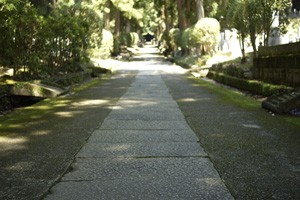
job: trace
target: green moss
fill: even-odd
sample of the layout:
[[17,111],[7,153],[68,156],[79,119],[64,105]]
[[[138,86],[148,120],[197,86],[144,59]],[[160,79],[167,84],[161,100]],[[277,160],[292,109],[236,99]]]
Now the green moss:
[[2,118],[0,118],[0,132],[8,131],[12,129],[21,129],[29,123],[36,119],[40,118],[50,112],[61,107],[68,105],[71,101],[69,99],[55,98],[50,98],[52,99],[47,99],[31,106],[22,108],[19,108]]
[[[19,108],[4,117],[0,118],[0,132],[8,132],[11,130],[17,129],[21,129],[29,123],[33,122],[35,120],[33,119],[38,119],[49,113],[53,112],[53,111],[65,106],[69,105],[72,101],[70,98],[62,97],[54,97],[56,98],[52,98],[46,99],[29,107]],[[94,86],[102,83],[103,79],[104,78],[100,79],[94,79],[81,85],[78,87],[72,89],[72,91],[76,93],[85,90]]]
[[224,87],[208,82],[198,78],[193,78],[195,77],[191,78],[194,79],[197,83],[199,86],[207,88],[213,92],[219,95],[221,100],[230,103],[232,103],[242,108],[251,109],[260,109],[261,106],[259,102],[252,98],[244,95],[241,93],[240,92],[224,88]]
[[102,83],[103,79],[102,77],[102,79],[98,78],[94,79],[91,79],[93,80],[86,82],[87,83],[81,85],[78,87],[72,89],[73,92],[79,92],[85,90],[101,83]]
[[285,116],[284,115],[283,120],[296,126],[300,128],[300,118],[299,117],[291,116]]
[[[198,78],[193,77],[189,77],[192,79],[196,82],[198,86],[206,88],[216,94],[220,96],[220,101],[229,103],[244,109],[255,111],[259,111],[261,108],[261,102],[255,99],[245,95],[237,91],[231,90],[233,89],[228,89],[223,87]],[[285,116],[280,116],[281,120],[300,128],[300,118],[298,117],[287,115],[283,115]]]
[[238,78],[221,73],[211,72],[209,72],[207,76],[211,79],[212,79],[220,83],[222,83],[239,89],[251,92],[251,93],[266,96],[270,96],[274,94],[276,94],[284,90],[291,90],[292,88],[286,86],[280,85],[274,85],[255,80],[250,80],[239,78]]

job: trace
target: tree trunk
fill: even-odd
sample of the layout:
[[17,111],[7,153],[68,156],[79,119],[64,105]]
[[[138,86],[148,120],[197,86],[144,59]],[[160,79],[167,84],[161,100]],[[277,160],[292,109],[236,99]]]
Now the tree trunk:
[[187,26],[187,23],[185,14],[183,8],[184,10],[184,6],[183,6],[185,2],[185,0],[177,0],[177,4],[178,16],[178,22],[179,28],[182,32]]
[[[110,31],[110,10],[108,13],[105,12],[105,16],[104,17],[105,23],[104,28],[109,31]],[[109,0],[107,0],[105,4],[105,7],[109,9],[109,11],[111,8],[111,1]]]
[[170,13],[170,28],[174,28],[174,26],[175,16],[176,16],[174,12],[173,13],[174,7],[174,3],[171,3],[170,8],[171,12]]
[[163,1],[165,2],[164,5],[164,17],[165,21],[164,19],[165,23],[165,31],[168,32],[169,32],[170,28],[169,18],[168,7],[168,1],[167,0]]
[[58,0],[50,0],[50,2],[54,8],[57,6]]
[[120,10],[117,10],[115,16],[115,36],[119,36],[120,34],[121,20],[121,14]]
[[184,5],[184,10],[182,12],[184,13],[184,17],[186,22],[186,27],[190,27],[192,24],[190,16],[189,18],[187,14],[188,13],[194,12],[191,10],[191,0],[186,0],[184,3],[185,7]]
[[253,57],[256,58],[257,54],[256,39],[256,35],[255,31],[250,31],[250,38],[253,49]]
[[204,9],[203,4],[203,0],[195,0],[196,2],[196,12],[197,20],[199,20],[205,17]]
[[245,46],[245,42],[246,34],[242,33],[240,34],[241,38],[241,49],[242,57],[241,62],[242,64],[246,62],[247,60],[246,61]]
[[130,33],[131,31],[131,23],[130,19],[127,19],[126,26],[126,31],[125,29],[126,33]]

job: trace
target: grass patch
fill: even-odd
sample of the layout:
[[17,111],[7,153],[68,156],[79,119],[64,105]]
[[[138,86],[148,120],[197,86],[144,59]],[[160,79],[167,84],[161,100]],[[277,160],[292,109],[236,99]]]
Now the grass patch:
[[7,131],[11,129],[20,129],[24,127],[28,123],[40,118],[56,109],[67,105],[70,103],[70,99],[63,98],[59,97],[55,97],[57,98],[46,99],[31,106],[26,107],[22,108],[18,108],[4,117],[0,118],[0,132],[7,130],[5,131]]
[[184,57],[172,58],[171,61],[176,63],[176,64],[181,66],[186,69],[192,68],[190,67],[194,65],[195,65],[198,60],[198,57],[196,56],[182,56]]
[[300,128],[300,118],[299,117],[291,116],[283,116],[283,120],[287,122],[288,123],[292,124]]
[[[263,108],[261,108],[261,102],[251,97],[247,96],[240,92],[226,88],[204,80],[198,78],[192,77],[189,78],[193,80],[199,85],[199,86],[204,87],[216,94],[220,96],[220,101],[235,105],[241,108],[254,111],[258,111]],[[300,128],[300,118],[298,117],[293,116],[289,115],[283,115],[279,118],[283,121],[293,125]]]
[[76,93],[92,87],[101,83],[102,83],[104,78],[102,76],[101,80],[100,78],[96,78],[86,82],[85,83],[80,85],[80,86],[74,88],[73,87],[71,91]]
[[219,85],[214,84],[207,81],[205,81],[201,79],[193,77],[190,78],[194,80],[195,80],[199,86],[201,86],[207,88],[213,92],[219,95],[222,101],[226,101],[225,102],[234,104],[242,108],[249,109],[257,109],[261,107],[261,106],[260,102],[248,96],[246,96],[243,94],[241,92],[225,88]]
[[[20,129],[21,129],[29,123],[41,118],[47,114],[52,112],[62,107],[64,107],[68,105],[74,101],[74,100],[68,97],[56,97],[54,98],[49,98],[35,104],[31,106],[20,108],[15,109],[14,111],[10,113],[5,116],[0,118],[0,132],[5,132],[3,131],[9,132],[9,130]],[[84,83],[77,87],[75,87],[70,91],[77,93],[102,83],[103,81],[103,76],[102,79],[98,78],[92,80]]]

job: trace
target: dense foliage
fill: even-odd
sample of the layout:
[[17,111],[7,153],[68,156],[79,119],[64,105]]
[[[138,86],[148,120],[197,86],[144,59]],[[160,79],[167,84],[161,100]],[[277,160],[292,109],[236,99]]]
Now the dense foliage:
[[229,0],[229,3],[227,15],[226,16],[229,27],[236,28],[239,32],[243,41],[248,34],[250,37],[254,52],[254,56],[257,50],[256,45],[256,39],[259,33],[264,35],[263,45],[267,46],[268,44],[269,37],[271,33],[272,25],[278,15],[280,20],[279,27],[283,33],[288,22],[287,17],[289,12],[292,5],[290,0],[235,0]]
[[27,78],[42,78],[60,73],[74,72],[80,70],[80,63],[88,62],[88,50],[94,45],[98,45],[99,38],[101,33],[102,25],[98,15],[89,7],[79,6],[73,3],[59,3],[56,8],[46,15],[39,14],[38,9],[32,5],[28,0],[1,0],[0,8],[1,8],[0,25],[0,61],[2,66],[11,67],[14,69],[14,73],[16,77]]
[[250,36],[254,51],[256,53],[256,39],[259,34],[264,34],[264,45],[266,45],[272,30],[271,26],[276,15],[280,15],[280,28],[283,32],[286,26],[288,10],[291,6],[290,0],[175,0],[47,0],[0,0],[0,67],[14,68],[15,77],[39,78],[83,70],[81,64],[87,62],[90,57],[106,58],[110,56],[119,54],[124,46],[135,46],[140,45],[143,34],[150,34],[159,39],[160,49],[166,54],[181,52],[180,55],[195,54],[205,54],[212,53],[218,40],[218,33],[220,29],[237,28],[243,45],[244,38]]

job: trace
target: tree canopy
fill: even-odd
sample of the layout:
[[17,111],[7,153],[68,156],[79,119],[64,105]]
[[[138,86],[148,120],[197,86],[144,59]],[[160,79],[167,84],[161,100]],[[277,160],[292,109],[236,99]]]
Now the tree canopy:
[[[287,21],[287,16],[291,8],[299,10],[299,1],[293,1],[293,8],[290,0],[157,0],[0,0],[0,65],[12,67],[17,75],[21,68],[28,67],[25,71],[33,76],[40,76],[49,72],[74,71],[80,69],[78,63],[86,61],[89,57],[94,56],[94,49],[104,51],[106,56],[111,53],[116,54],[120,53],[121,45],[138,45],[137,38],[142,38],[142,34],[148,33],[165,40],[166,49],[190,48],[192,44],[207,43],[205,38],[217,38],[217,34],[211,37],[205,34],[212,34],[208,29],[212,28],[206,22],[211,20],[201,20],[207,18],[215,18],[221,25],[221,29],[230,28],[237,29],[242,39],[249,35],[256,53],[255,41],[258,34],[264,34],[264,45],[266,45],[271,32],[271,26],[276,16],[279,16],[280,22],[279,27],[283,32]],[[111,38],[110,42],[104,42],[103,37]]]

